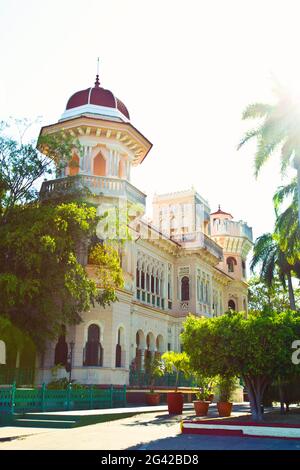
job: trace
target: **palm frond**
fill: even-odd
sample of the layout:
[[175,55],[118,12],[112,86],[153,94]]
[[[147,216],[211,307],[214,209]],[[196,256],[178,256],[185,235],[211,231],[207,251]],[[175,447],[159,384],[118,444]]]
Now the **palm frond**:
[[272,234],[268,233],[267,233],[263,235],[257,238],[257,239],[254,246],[253,255],[250,267],[251,271],[253,272],[255,268],[258,264],[262,264],[264,263],[266,259],[270,258],[270,254],[274,251],[274,242]]
[[276,211],[280,208],[281,204],[285,201],[287,197],[292,196],[293,198],[297,197],[297,179],[295,176],[290,183],[284,186],[279,187],[273,197],[273,201],[274,205]]
[[287,139],[285,143],[282,145],[280,158],[281,160],[281,173],[283,174],[286,170],[291,161],[292,158],[295,153],[295,149],[291,140],[292,139]]
[[255,103],[247,106],[242,115],[242,120],[249,119],[254,119],[264,117],[272,111],[273,107],[272,105],[265,103]]
[[237,151],[238,150],[247,142],[251,139],[258,136],[260,133],[260,128],[256,129],[253,129],[249,131],[246,132],[240,142],[237,147]]
[[259,172],[261,168],[264,164],[269,158],[275,149],[278,144],[279,143],[275,140],[274,142],[266,143],[263,139],[259,139],[258,141],[257,150],[255,156],[254,162],[255,172],[255,177],[257,177]]

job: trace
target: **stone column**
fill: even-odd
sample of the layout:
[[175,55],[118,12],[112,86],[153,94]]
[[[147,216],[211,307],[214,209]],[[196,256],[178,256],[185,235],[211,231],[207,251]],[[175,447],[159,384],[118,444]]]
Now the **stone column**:
[[141,371],[144,371],[145,355],[145,350],[143,349],[139,350],[141,351]]
[[87,148],[87,155],[86,162],[85,173],[86,173],[90,175],[92,173],[91,169],[92,165],[91,166],[92,160],[92,148],[93,147],[89,146]]

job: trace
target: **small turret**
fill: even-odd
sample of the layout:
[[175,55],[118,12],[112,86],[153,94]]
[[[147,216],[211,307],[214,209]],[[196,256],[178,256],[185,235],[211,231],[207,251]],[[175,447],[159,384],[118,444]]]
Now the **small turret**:
[[[239,283],[246,284],[247,277],[246,266],[246,262],[247,256],[253,244],[252,228],[248,226],[246,222],[233,220],[233,216],[229,213],[222,211],[219,205],[218,211],[210,214],[211,236],[215,242],[222,246],[224,256],[223,260],[219,264],[219,268]],[[247,302],[244,297],[240,299],[233,288],[228,293],[228,307],[237,310],[247,310]]]

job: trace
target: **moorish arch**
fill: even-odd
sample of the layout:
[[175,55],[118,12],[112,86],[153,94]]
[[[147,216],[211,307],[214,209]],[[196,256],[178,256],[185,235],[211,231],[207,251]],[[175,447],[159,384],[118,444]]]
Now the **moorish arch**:
[[161,334],[159,334],[156,339],[156,346],[157,358],[158,356],[160,357],[161,355],[165,350],[164,338],[163,337]]
[[68,361],[68,346],[66,340],[66,329],[65,325],[62,325],[61,329],[61,333],[58,339],[57,343],[55,347],[54,361],[54,365],[61,365],[66,366]]
[[144,352],[146,345],[145,336],[142,330],[138,330],[136,334],[136,356],[135,354],[136,361],[136,366],[139,371],[142,367],[143,366],[142,361],[143,352]]
[[232,299],[231,298],[228,302],[228,308],[235,311],[236,309],[236,304],[234,300]]
[[69,176],[76,176],[79,172],[80,159],[76,153],[73,153],[72,157],[69,163]]
[[125,367],[125,330],[123,326],[120,326],[117,331],[116,346],[116,354],[115,367]]
[[88,327],[87,332],[87,340],[85,344],[84,353],[84,357],[83,366],[103,366],[103,348],[101,342],[101,330],[99,325],[95,323],[91,323]]
[[125,174],[125,161],[122,159],[120,159],[118,167],[118,177],[122,179],[124,179],[126,175]]
[[106,160],[100,150],[94,158],[93,163],[93,174],[97,176],[106,176]]

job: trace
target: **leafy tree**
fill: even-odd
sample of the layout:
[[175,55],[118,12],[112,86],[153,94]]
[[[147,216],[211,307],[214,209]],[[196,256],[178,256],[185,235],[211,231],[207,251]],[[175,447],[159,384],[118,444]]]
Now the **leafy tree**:
[[16,206],[10,213],[9,222],[0,227],[0,312],[9,318],[16,326],[29,333],[40,347],[46,338],[54,338],[59,331],[62,324],[75,324],[81,322],[81,313],[87,310],[96,300],[103,306],[116,299],[114,289],[122,286],[122,277],[118,254],[102,245],[95,245],[90,252],[90,260],[98,269],[95,280],[89,278],[85,268],[77,261],[77,247],[83,239],[88,239],[94,233],[98,219],[95,208],[72,203],[55,206],[45,205]]
[[[280,312],[290,308],[290,302],[288,292],[282,285],[276,274],[270,287],[257,276],[253,276],[248,282],[249,283],[248,296],[248,304],[249,310],[256,311],[267,311],[271,310]],[[294,290],[295,301],[296,307],[300,306],[300,289],[298,288]]]
[[[80,322],[82,312],[87,311],[96,300],[103,306],[116,300],[115,289],[123,286],[119,257],[117,251],[107,244],[100,243],[96,236],[96,229],[101,217],[97,216],[95,206],[80,201],[70,202],[70,194],[66,199],[59,197],[41,202],[37,198],[36,185],[40,177],[54,171],[53,160],[57,169],[68,164],[77,143],[63,133],[47,136],[40,136],[37,149],[34,143],[17,142],[3,132],[0,138],[0,315],[10,319],[12,323],[30,335],[39,348],[43,348],[46,339],[55,337],[59,332],[62,324],[75,324]],[[80,259],[82,252],[87,252],[90,244],[89,259],[96,267],[95,279],[90,279],[84,267],[85,259]]]
[[[10,319],[0,316],[0,339],[4,341],[6,346],[6,365],[0,366],[0,368],[5,369],[6,367],[10,367],[14,368],[16,363],[16,357],[18,353],[21,354],[24,352],[26,352],[27,357],[34,358],[35,350],[35,346],[30,336],[22,331],[11,323]],[[30,365],[32,367],[35,365],[32,363],[26,365],[26,366]]]
[[41,177],[52,174],[68,164],[71,159],[74,148],[81,151],[80,143],[74,140],[72,136],[61,133],[40,136],[37,147],[35,142],[28,142],[18,141],[6,134],[5,130],[11,127],[5,123],[0,123],[0,131],[2,128],[2,134],[0,134],[0,212],[2,224],[6,222],[9,212],[18,204],[27,203],[38,199],[38,193],[36,184]]
[[189,376],[191,371],[190,369],[188,356],[185,351],[180,353],[172,351],[168,351],[163,354],[161,358],[164,364],[165,368],[167,372],[171,373],[175,371],[176,375],[175,387],[175,391],[177,391],[179,376],[180,372],[183,372],[185,376]]
[[286,287],[286,283],[287,281],[291,309],[295,310],[296,308],[292,280],[292,276],[294,272],[300,273],[300,263],[291,264],[289,263],[285,254],[280,247],[276,237],[268,232],[257,239],[254,246],[254,251],[250,269],[253,271],[257,265],[260,265],[260,279],[270,288],[274,281],[276,274],[285,290]]
[[[276,192],[273,199],[276,215],[275,235],[281,249],[284,252],[289,263],[299,266],[300,256],[300,226],[298,222],[298,189],[295,177],[288,185],[280,187]],[[290,199],[290,204],[284,207],[284,203]]]
[[279,313],[270,311],[263,313],[249,313],[247,317],[243,312],[231,312],[215,318],[201,318],[190,315],[184,323],[184,330],[181,336],[184,348],[189,358],[191,368],[208,376],[237,376],[242,378],[248,390],[252,416],[254,420],[262,421],[263,417],[261,408],[264,392],[269,384],[277,377],[283,378],[300,373],[300,367],[293,364],[291,360],[291,345],[295,338],[299,337],[300,329],[300,316],[297,312],[289,311]]
[[281,169],[283,174],[289,164],[294,164],[298,171],[298,219],[300,222],[300,193],[299,189],[300,179],[300,111],[299,102],[280,87],[275,90],[275,100],[273,104],[263,103],[255,103],[248,106],[243,113],[243,119],[253,119],[258,120],[257,126],[253,129],[247,131],[239,144],[238,148],[242,147],[247,141],[255,139],[257,143],[257,147],[255,157],[255,174],[257,176],[261,168],[277,149],[280,151],[281,163]]

